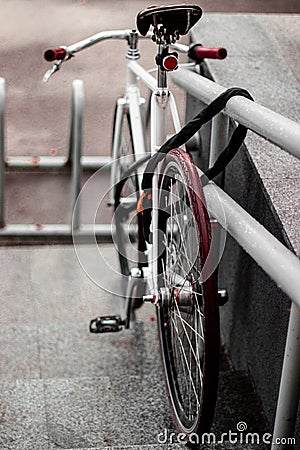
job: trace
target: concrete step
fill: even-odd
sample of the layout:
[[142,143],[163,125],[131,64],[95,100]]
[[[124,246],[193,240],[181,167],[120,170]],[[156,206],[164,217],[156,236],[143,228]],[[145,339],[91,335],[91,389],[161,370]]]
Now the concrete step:
[[[103,448],[97,447],[89,448],[73,449],[65,449],[68,450],[139,450],[137,449],[146,450],[159,450],[163,449],[168,450],[174,450],[187,449],[187,446],[184,444],[160,444],[158,445],[127,446],[107,447]],[[209,446],[205,445],[201,446],[201,450],[233,450],[232,444],[217,444],[215,445],[213,444]],[[234,450],[259,450],[258,446],[250,445],[246,445],[234,444]]]
[[[133,329],[110,335],[89,335],[87,323],[74,323],[68,328],[63,322],[52,324],[2,326],[0,333],[1,345],[1,371],[0,390],[2,394],[2,418],[0,426],[0,448],[15,450],[21,448],[44,450],[48,448],[104,448],[116,445],[121,441],[126,446],[156,445],[158,441],[176,442],[177,436],[172,422],[163,381],[156,327],[151,306],[147,305],[139,311],[139,318]],[[227,370],[220,373],[219,393],[213,430],[218,440],[222,433],[236,432],[237,422],[246,422],[248,431],[263,434],[257,401],[247,373]]]
[[[182,442],[182,436],[178,435],[172,423],[167,404],[163,385],[159,375],[152,377],[120,377],[113,379],[108,377],[64,379],[1,381],[2,403],[5,407],[1,422],[1,450],[35,449],[39,450],[54,449],[80,449],[171,448],[184,448],[183,444],[176,446],[169,443]],[[203,449],[231,449],[230,442],[223,443],[222,434],[230,431],[218,416],[212,431],[213,435],[204,441],[208,443]],[[258,446],[249,446],[234,446],[235,450],[262,448]],[[235,424],[238,418],[236,409],[231,419]],[[251,415],[256,413],[250,404]],[[232,432],[236,432],[236,426],[231,428]],[[229,405],[233,399],[227,399]],[[223,413],[229,413],[226,407]],[[118,444],[123,441],[123,447]]]

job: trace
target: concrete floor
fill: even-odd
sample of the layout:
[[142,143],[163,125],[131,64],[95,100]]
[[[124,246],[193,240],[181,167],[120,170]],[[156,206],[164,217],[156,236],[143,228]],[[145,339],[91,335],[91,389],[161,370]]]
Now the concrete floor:
[[[139,310],[136,323],[131,330],[111,335],[91,335],[88,331],[89,320],[97,315],[118,314],[122,309],[122,300],[108,291],[116,291],[119,281],[118,276],[110,269],[117,266],[112,246],[101,247],[104,257],[97,269],[102,275],[102,290],[91,281],[80,267],[73,248],[64,246],[27,248],[0,248],[0,259],[2,271],[1,288],[0,347],[0,395],[0,450],[99,449],[116,446],[121,449],[134,444],[135,448],[168,449],[167,445],[158,445],[158,434],[167,429],[170,434],[174,430],[168,407],[164,386],[158,345],[154,307],[148,305]],[[251,383],[245,372],[234,372],[224,366],[220,378],[220,392],[213,431],[220,437],[221,433],[236,429],[236,424],[241,420],[246,422],[249,430],[263,433],[261,419]],[[228,449],[226,445],[220,445],[217,450]],[[234,450],[243,450],[238,445]]]
[[[104,248],[104,266],[96,266],[103,277],[102,290],[87,277],[78,262],[73,248],[65,246],[44,247],[0,248],[1,276],[0,385],[1,391],[0,450],[89,449],[113,447],[150,449],[167,448],[157,444],[157,434],[166,428],[173,430],[162,379],[155,322],[151,307],[141,309],[135,328],[115,336],[93,336],[88,333],[88,321],[98,314],[117,313],[122,306],[121,299],[109,292],[117,289],[119,281],[105,262],[117,266],[111,246]],[[110,43],[82,53],[69,63],[45,86],[40,80],[49,66],[42,58],[43,51],[50,46],[71,43],[103,29],[133,27],[135,13],[150,3],[143,0],[126,2],[126,12],[122,1],[95,1],[47,0],[31,1],[12,0],[1,2],[0,27],[0,75],[7,80],[7,152],[11,155],[39,155],[66,154],[71,96],[71,83],[74,78],[83,78],[86,91],[86,109],[84,135],[84,150],[86,154],[110,154],[110,126],[115,97],[122,94],[122,69],[118,67],[116,56],[125,49],[122,43]],[[6,199],[8,220],[15,222],[51,222],[67,220],[70,213],[67,205],[68,185],[64,177],[44,180],[41,188],[41,175],[24,175],[11,174]],[[236,429],[237,422],[244,420],[252,431],[260,431],[258,409],[247,374],[225,370],[221,375],[220,392],[214,428],[218,433]],[[258,2],[267,9],[297,7],[298,2],[269,2]],[[205,2],[205,10],[223,10],[223,2]],[[146,65],[152,67],[154,53],[150,43],[144,43],[149,50],[145,58]],[[242,2],[229,2],[233,11],[247,7]],[[38,191],[38,200],[33,200],[32,191]],[[246,450],[245,446],[235,446],[235,450]],[[181,112],[185,104],[181,96]],[[220,445],[219,450],[232,448]]]

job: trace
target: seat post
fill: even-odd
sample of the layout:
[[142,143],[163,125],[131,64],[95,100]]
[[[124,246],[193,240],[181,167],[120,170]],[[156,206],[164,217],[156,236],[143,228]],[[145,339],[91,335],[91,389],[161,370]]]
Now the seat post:
[[202,13],[202,9],[197,5],[192,5],[180,4],[178,5],[173,5],[151,6],[139,12],[136,21],[138,30],[142,36],[146,36],[151,26],[153,27],[153,34],[152,39],[158,46],[158,53],[156,57],[156,63],[158,67],[158,88],[163,89],[167,89],[167,76],[166,72],[174,70],[178,67],[178,53],[168,53],[169,45],[176,42],[182,35],[186,35],[189,31],[198,21],[201,17]]

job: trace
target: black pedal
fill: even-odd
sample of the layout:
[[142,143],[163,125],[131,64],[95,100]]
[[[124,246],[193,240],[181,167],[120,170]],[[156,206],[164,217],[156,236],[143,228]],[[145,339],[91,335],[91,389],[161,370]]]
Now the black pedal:
[[90,322],[90,332],[93,333],[105,333],[118,332],[122,330],[122,327],[126,324],[122,320],[120,316],[100,316]]
[[219,289],[218,292],[218,296],[219,306],[223,306],[227,303],[229,299],[227,290],[225,289]]

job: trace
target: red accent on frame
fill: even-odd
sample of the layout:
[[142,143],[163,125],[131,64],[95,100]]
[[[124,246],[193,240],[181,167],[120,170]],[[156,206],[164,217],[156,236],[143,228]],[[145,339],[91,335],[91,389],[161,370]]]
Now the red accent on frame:
[[194,51],[197,58],[202,59],[206,58],[213,59],[225,59],[227,55],[227,51],[226,49],[221,47],[217,48],[210,48],[199,45],[195,47]]
[[46,50],[44,53],[44,57],[46,61],[50,62],[56,60],[64,60],[67,54],[66,50],[64,48],[58,47],[60,48],[55,48]]

